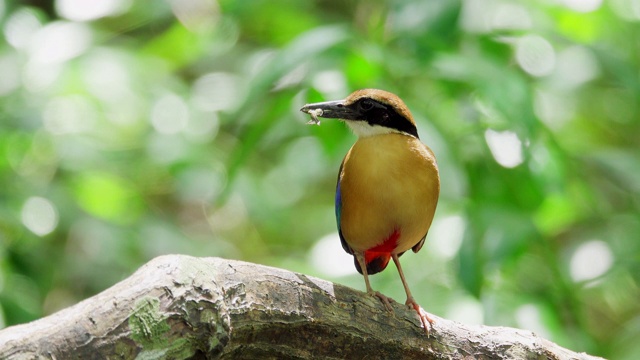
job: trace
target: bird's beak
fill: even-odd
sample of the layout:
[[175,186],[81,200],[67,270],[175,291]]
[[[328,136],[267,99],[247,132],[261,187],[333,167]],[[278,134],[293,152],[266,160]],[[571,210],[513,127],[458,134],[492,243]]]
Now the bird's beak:
[[360,115],[358,112],[344,104],[344,100],[340,100],[336,101],[331,101],[316,103],[308,104],[303,106],[300,110],[305,113],[314,115],[311,113],[315,111],[315,115],[320,117],[327,118],[339,119],[348,120],[357,120]]

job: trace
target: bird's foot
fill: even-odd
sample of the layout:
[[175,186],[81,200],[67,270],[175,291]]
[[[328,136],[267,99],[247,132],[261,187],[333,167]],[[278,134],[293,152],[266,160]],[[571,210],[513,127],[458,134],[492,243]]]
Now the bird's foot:
[[389,312],[394,312],[394,311],[390,303],[390,298],[384,295],[378,291],[373,291],[369,293],[372,296],[379,298],[385,307]]
[[428,313],[419,305],[412,299],[407,299],[406,304],[414,309],[418,315],[428,338],[430,334],[430,330],[435,322],[432,318],[430,318]]

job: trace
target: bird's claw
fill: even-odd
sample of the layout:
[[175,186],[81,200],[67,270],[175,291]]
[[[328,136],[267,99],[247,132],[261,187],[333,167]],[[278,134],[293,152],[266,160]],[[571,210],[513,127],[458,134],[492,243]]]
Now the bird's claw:
[[414,301],[408,299],[406,304],[415,310],[422,324],[428,338],[430,335],[430,330],[435,322],[432,318],[430,318],[428,313]]
[[385,307],[389,312],[393,312],[394,311],[391,305],[389,300],[390,298],[384,295],[378,291],[375,291],[371,293],[371,295],[376,297],[379,298]]

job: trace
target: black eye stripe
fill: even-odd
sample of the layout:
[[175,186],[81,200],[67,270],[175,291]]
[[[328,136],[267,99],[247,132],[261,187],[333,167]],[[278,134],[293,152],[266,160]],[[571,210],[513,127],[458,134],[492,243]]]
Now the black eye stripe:
[[398,113],[392,105],[381,102],[371,98],[366,97],[358,100],[353,103],[346,105],[352,109],[357,114],[357,118],[353,118],[352,121],[364,121],[373,126],[377,125],[397,130],[400,132],[419,138],[415,124],[414,124],[402,114]]
[[413,136],[419,138],[415,125],[398,113],[392,106],[367,98],[360,100],[357,104],[357,106],[362,113],[365,121],[371,125],[378,125],[388,127]]
[[374,108],[375,104],[375,103],[373,100],[369,99],[364,99],[360,101],[359,105],[362,110],[367,111],[368,111]]

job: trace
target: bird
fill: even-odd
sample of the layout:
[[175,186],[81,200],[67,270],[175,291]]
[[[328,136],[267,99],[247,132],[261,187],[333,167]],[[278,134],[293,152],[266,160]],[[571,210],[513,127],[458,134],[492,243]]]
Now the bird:
[[417,303],[410,290],[399,260],[400,256],[410,249],[416,253],[422,248],[434,217],[440,191],[439,171],[434,153],[430,148],[421,142],[413,116],[403,101],[393,93],[377,89],[362,89],[354,92],[342,100],[321,102],[304,105],[300,110],[311,115],[313,119],[310,123],[319,124],[318,117],[343,120],[356,136],[357,140],[346,154],[339,168],[335,197],[335,213],[339,236],[343,249],[353,256],[356,270],[363,275],[367,293],[380,299],[388,311],[393,311],[388,297],[372,289],[368,276],[384,271],[391,259],[395,263],[407,297],[405,304],[415,310],[428,337],[434,321]]

